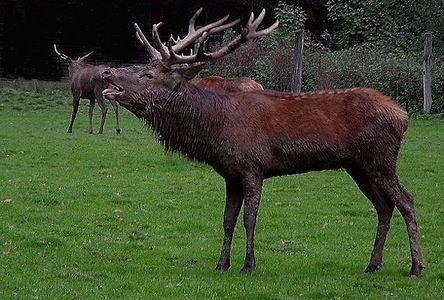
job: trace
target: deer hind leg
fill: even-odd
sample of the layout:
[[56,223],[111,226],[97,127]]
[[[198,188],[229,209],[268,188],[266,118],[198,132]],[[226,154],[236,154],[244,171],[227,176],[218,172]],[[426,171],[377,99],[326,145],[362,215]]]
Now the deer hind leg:
[[89,117],[89,134],[92,134],[93,132],[93,124],[92,120],[93,118],[93,114],[95,103],[95,99],[91,99],[90,102],[88,115]]
[[231,179],[226,179],[226,201],[224,215],[224,239],[219,260],[217,265],[216,270],[221,271],[225,271],[229,269],[230,265],[230,254],[233,235],[237,220],[242,204],[242,187],[241,183],[235,180]]
[[69,127],[67,132],[70,133],[72,133],[72,130],[73,124],[77,114],[80,101],[80,97],[75,95],[74,94],[73,98],[71,119]]
[[382,267],[383,250],[385,242],[390,226],[390,222],[393,214],[394,206],[390,200],[388,199],[379,191],[377,186],[374,181],[365,173],[367,172],[354,169],[348,169],[347,171],[352,177],[362,192],[372,203],[377,213],[378,221],[375,239],[369,263],[365,270],[366,273],[380,270]]
[[103,134],[103,129],[105,122],[107,111],[106,105],[105,104],[104,99],[101,93],[99,92],[100,93],[96,93],[96,96],[97,102],[101,110],[101,114],[102,114],[100,127],[98,133],[99,134]]
[[394,206],[387,202],[381,205],[374,205],[378,216],[378,223],[377,228],[376,235],[371,256],[369,263],[364,272],[368,273],[380,270],[382,266],[383,259],[382,261],[383,250],[388,231],[389,231],[391,218],[392,218]]
[[409,239],[411,256],[412,263],[410,272],[409,273],[410,276],[419,276],[424,268],[424,264],[420,244],[419,246],[418,229],[414,208],[414,199],[405,189],[400,183],[398,177],[396,176],[387,177],[380,180],[379,185],[381,189],[390,199],[399,211],[404,219],[407,229]]
[[119,114],[118,107],[119,107],[116,101],[114,100],[109,100],[111,104],[112,105],[115,112],[116,120],[116,130],[117,134],[119,134],[121,133],[121,129],[119,123]]

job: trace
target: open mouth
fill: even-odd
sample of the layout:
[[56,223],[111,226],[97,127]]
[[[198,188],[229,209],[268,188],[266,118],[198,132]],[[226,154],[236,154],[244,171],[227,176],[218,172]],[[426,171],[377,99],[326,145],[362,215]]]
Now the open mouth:
[[112,99],[116,97],[123,93],[124,89],[119,86],[115,84],[110,82],[108,88],[102,91],[102,94],[104,97]]

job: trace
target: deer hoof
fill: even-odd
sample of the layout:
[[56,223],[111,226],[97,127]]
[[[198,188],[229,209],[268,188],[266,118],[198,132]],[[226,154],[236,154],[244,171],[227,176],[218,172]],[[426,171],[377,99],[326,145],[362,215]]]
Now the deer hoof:
[[411,278],[415,278],[420,276],[422,272],[422,271],[424,268],[424,266],[420,265],[416,266],[412,266],[411,271],[410,269],[409,275]]
[[253,272],[255,270],[255,266],[244,266],[241,270],[240,272],[245,274],[249,274]]
[[366,273],[372,273],[378,271],[380,271],[382,267],[382,264],[369,264],[364,271]]
[[216,267],[216,271],[223,272],[227,271],[230,267],[230,263],[224,263],[226,264],[218,263],[218,265]]

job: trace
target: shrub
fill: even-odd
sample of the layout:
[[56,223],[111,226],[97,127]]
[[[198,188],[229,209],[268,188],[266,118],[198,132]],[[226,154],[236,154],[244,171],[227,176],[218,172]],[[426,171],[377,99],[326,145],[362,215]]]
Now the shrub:
[[[377,48],[366,44],[335,52],[314,50],[309,44],[304,51],[303,82],[302,91],[339,88],[347,88],[359,86],[375,88],[385,94],[390,96],[410,112],[420,112],[422,108],[422,78],[421,74],[422,60],[422,54],[413,52],[406,52]],[[209,73],[228,77],[247,76],[261,83],[265,88],[286,91],[290,91],[293,62],[293,49],[291,41],[285,41],[271,47],[265,46],[263,42],[251,43],[222,60],[214,63],[209,70]],[[433,83],[432,90],[433,100],[432,113],[444,112],[444,57],[434,58],[433,71]]]
[[[224,77],[252,77],[258,58],[263,55],[263,51],[266,50],[258,44],[253,42],[245,45],[240,48],[229,55],[215,61],[210,67],[203,75],[213,74]],[[231,31],[224,35],[224,43],[226,43],[226,40],[232,40],[236,34]]]

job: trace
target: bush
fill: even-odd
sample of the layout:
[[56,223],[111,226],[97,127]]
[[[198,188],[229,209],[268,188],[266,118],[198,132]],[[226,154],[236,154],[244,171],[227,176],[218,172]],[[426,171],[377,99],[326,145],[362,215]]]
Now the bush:
[[442,57],[435,58],[433,65],[432,74],[432,95],[433,99],[432,112],[439,113],[444,113],[444,57],[440,56]]
[[[323,89],[346,88],[359,86],[375,88],[385,94],[390,96],[410,112],[420,112],[422,108],[422,78],[421,74],[422,62],[422,54],[418,53],[396,52],[367,45],[362,45],[339,51],[321,51],[313,49],[309,44],[304,51],[303,82],[302,91],[310,91]],[[229,77],[247,76],[261,83],[265,88],[286,91],[290,91],[293,62],[293,48],[290,41],[285,41],[275,46],[263,46],[264,42],[251,43],[220,61],[216,61],[209,69],[209,73]],[[433,73],[433,85],[432,90],[433,100],[432,113],[444,112],[444,57],[434,58]]]
[[[257,60],[262,56],[265,49],[256,43],[249,43],[227,56],[223,57],[215,61],[210,67],[203,75],[213,74],[224,77],[253,77],[254,69],[256,68]],[[224,36],[232,36],[235,34],[230,32]]]
[[421,107],[421,76],[420,63],[418,55],[398,53],[388,53],[383,50],[374,49],[364,46],[358,46],[343,51],[319,53],[311,56],[307,55],[307,59],[305,67],[313,82],[318,77],[318,83],[315,88],[321,89],[330,88],[347,88],[356,86],[371,87],[389,95],[409,111],[418,111]]

